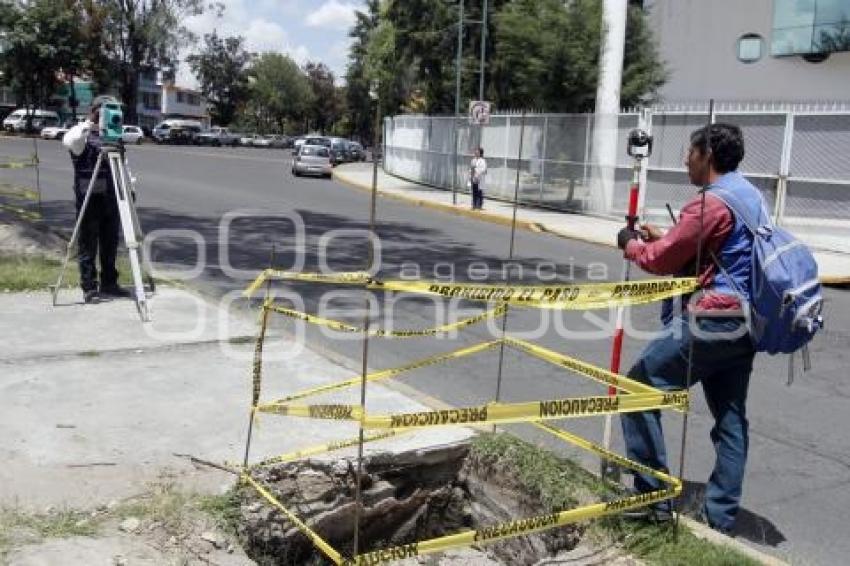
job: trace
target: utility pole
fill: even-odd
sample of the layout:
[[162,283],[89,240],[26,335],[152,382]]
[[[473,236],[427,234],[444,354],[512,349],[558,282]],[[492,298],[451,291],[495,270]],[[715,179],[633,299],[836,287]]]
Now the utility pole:
[[485,65],[486,49],[487,27],[488,5],[488,0],[483,0],[481,31],[481,43],[480,66],[479,89],[479,100],[484,100],[484,81]]
[[454,134],[453,169],[452,195],[453,205],[457,205],[457,185],[458,177],[457,173],[458,165],[458,123],[460,115],[461,81],[462,52],[463,38],[464,12],[464,0],[459,0],[459,11],[457,40],[456,61],[456,78],[455,101],[454,124],[453,130]]
[[592,163],[597,175],[596,192],[594,202],[598,208],[594,212],[604,214],[609,213],[613,201],[617,148],[618,121],[620,108],[620,96],[627,14],[627,0],[603,0],[603,8],[598,85],[597,89],[592,150]]

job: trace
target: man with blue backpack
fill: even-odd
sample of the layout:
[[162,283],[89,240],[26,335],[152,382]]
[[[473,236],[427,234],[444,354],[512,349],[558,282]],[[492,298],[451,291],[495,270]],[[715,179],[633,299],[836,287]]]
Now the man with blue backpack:
[[[742,132],[736,125],[716,123],[692,132],[686,163],[690,182],[702,191],[682,209],[677,223],[666,233],[654,225],[643,225],[640,230],[623,228],[616,239],[625,256],[646,271],[658,275],[698,276],[700,289],[676,315],[668,303],[663,312],[664,331],[646,347],[627,376],[667,391],[686,388],[691,360],[690,384],[701,383],[714,424],[710,434],[716,453],[716,464],[706,486],[703,516],[711,528],[730,534],[738,512],[748,448],[747,394],[755,352],[790,353],[804,347],[821,325],[820,311],[822,306],[816,263],[806,247],[772,222],[760,193],[737,169],[745,154]],[[628,458],[659,470],[669,470],[659,410],[620,415]],[[673,517],[669,501],[631,515],[662,522]],[[634,491],[647,492],[663,488],[654,477],[635,473]]]

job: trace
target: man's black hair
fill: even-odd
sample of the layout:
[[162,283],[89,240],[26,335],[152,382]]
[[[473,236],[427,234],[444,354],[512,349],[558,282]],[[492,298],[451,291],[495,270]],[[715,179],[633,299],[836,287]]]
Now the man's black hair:
[[483,158],[484,155],[484,151],[483,148],[479,146],[478,149],[480,153],[480,154]]
[[736,170],[739,164],[743,159],[745,154],[743,137],[741,129],[736,125],[725,123],[716,123],[697,129],[691,135],[690,144],[704,154],[710,149],[714,168],[720,174]]

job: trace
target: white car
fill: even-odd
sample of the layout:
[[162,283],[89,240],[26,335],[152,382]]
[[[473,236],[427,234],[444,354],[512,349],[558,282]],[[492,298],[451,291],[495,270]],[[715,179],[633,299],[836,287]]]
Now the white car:
[[143,131],[138,126],[127,125],[123,126],[123,131],[121,139],[126,144],[141,144],[144,137]]
[[69,128],[65,126],[49,126],[41,129],[40,135],[43,139],[50,140],[60,140],[69,129]]
[[314,145],[302,144],[299,149],[293,161],[292,168],[292,173],[295,176],[308,175],[318,175],[328,178],[332,178],[332,167],[329,148],[321,145]]

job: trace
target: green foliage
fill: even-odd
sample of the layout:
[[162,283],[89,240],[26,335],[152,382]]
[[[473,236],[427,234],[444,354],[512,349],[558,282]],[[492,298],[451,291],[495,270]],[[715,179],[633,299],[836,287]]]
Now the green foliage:
[[307,117],[314,99],[314,95],[307,77],[291,58],[283,54],[268,52],[260,55],[249,70],[249,99],[241,118],[241,123],[252,127],[262,133],[278,130],[284,131],[288,122],[300,123]]
[[35,0],[31,2],[0,2],[0,29],[4,33],[2,54],[0,54],[0,65],[19,101],[28,106],[45,106],[57,86],[57,75],[59,71],[74,67],[82,58],[83,35],[80,14],[74,10],[74,1]]
[[[486,49],[485,98],[494,102],[497,108],[528,108],[556,112],[592,112],[595,102],[601,31],[601,2],[597,0],[493,0],[489,2]],[[432,113],[454,113],[458,5],[439,0],[373,0],[359,16],[351,34],[353,38],[348,71],[349,105],[357,116],[365,114],[369,101],[364,97],[369,81],[379,81],[382,106],[385,112],[412,111]],[[653,100],[666,77],[643,10],[632,6],[629,10],[621,98],[622,105],[632,105]],[[481,36],[481,4],[467,2],[466,6],[461,74],[461,110],[465,110],[468,100],[478,98]],[[366,121],[356,120],[355,128],[367,130]]]
[[312,100],[308,113],[310,123],[309,130],[324,133],[332,129],[340,117],[343,101],[340,93],[335,85],[335,77],[327,66],[319,62],[307,62],[304,69],[312,94]]
[[221,125],[229,125],[234,118],[238,107],[245,103],[249,93],[248,78],[248,67],[254,56],[244,48],[244,38],[240,37],[220,38],[215,31],[204,36],[204,45],[200,52],[186,57],[191,69],[200,82],[201,91],[211,105],[211,115],[214,123]]

